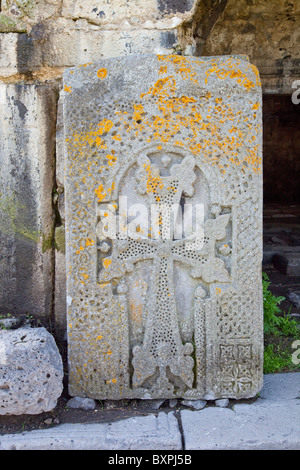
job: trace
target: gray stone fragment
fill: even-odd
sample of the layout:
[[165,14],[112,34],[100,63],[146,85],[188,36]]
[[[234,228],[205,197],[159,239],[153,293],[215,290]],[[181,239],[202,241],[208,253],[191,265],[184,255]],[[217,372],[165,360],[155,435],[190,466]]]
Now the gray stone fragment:
[[63,389],[62,381],[63,377],[63,367],[61,357],[53,337],[44,327],[39,328],[21,328],[14,330],[0,330],[0,415],[6,415],[37,414],[51,410],[56,406],[57,400],[61,394]]
[[69,408],[76,409],[91,410],[95,409],[96,405],[96,401],[90,398],[79,397],[75,396],[77,397],[72,397],[69,401],[68,399],[67,406]]
[[1,327],[4,329],[14,329],[18,327],[22,322],[22,318],[18,317],[19,318],[13,317],[9,317],[5,318],[0,318],[0,329]]
[[48,418],[44,420],[44,424],[49,425],[53,424],[53,419],[52,418]]
[[271,239],[274,244],[285,246],[288,246],[288,242],[287,242],[283,239],[279,237],[275,236],[272,236]]
[[151,400],[151,408],[155,410],[158,410],[162,405],[165,401],[164,399],[162,400],[157,399],[155,400]]
[[178,400],[176,399],[170,399],[169,402],[169,406],[172,408],[176,407],[178,403]]
[[143,400],[136,400],[136,404],[137,408],[151,410],[158,410],[162,405],[165,401],[165,399],[154,399],[150,400],[146,399],[141,399]]
[[181,404],[190,408],[192,408],[196,410],[200,410],[204,408],[206,406],[207,402],[206,400],[183,400],[181,403]]
[[285,253],[284,255],[282,254],[278,254],[274,255],[273,260],[274,267],[279,271],[284,274],[291,276],[300,276],[300,254],[298,253]]
[[296,291],[294,292],[290,292],[288,295],[288,297],[291,302],[296,308],[300,308],[300,291]]
[[229,403],[229,399],[217,399],[219,400],[215,400],[215,405],[222,408],[226,408],[227,407]]

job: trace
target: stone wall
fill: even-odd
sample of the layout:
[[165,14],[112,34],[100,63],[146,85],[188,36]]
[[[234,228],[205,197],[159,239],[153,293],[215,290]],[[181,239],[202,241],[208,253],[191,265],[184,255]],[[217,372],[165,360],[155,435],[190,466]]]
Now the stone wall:
[[198,55],[247,54],[260,71],[264,91],[268,93],[291,93],[291,83],[300,76],[298,39],[300,7],[296,2],[280,0],[265,1],[261,0],[222,0],[218,2],[209,0],[0,0],[0,83],[1,105],[0,123],[2,139],[0,146],[0,226],[1,234],[0,265],[0,314],[11,313],[35,315],[47,323],[56,324],[56,333],[61,337],[65,328],[64,193],[63,127],[59,97],[64,69],[71,66],[82,65],[110,57],[144,53]]
[[[291,83],[299,77],[300,57],[300,51],[298,46],[300,37],[300,3],[296,1],[272,0],[268,1],[262,0],[230,0],[226,1],[222,0],[220,4],[227,4],[219,16],[211,13],[208,17],[213,19],[209,23],[207,16],[207,9],[198,10],[201,14],[198,21],[196,12],[193,31],[196,47],[196,55],[245,54],[249,56],[251,62],[257,66],[261,75],[264,93],[284,93],[291,94]],[[217,2],[206,0],[200,3],[208,6],[212,12]]]

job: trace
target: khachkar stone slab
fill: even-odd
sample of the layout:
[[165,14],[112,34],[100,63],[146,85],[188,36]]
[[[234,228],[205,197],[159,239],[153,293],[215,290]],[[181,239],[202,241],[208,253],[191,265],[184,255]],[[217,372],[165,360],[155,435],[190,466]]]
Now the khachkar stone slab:
[[69,367],[69,394],[102,399],[179,397],[192,398],[251,397],[262,387],[263,320],[261,278],[262,236],[261,88],[257,69],[245,59],[229,57],[198,58],[175,56],[135,56],[104,60],[100,63],[68,69],[64,76],[64,107],[66,167],[66,210]]

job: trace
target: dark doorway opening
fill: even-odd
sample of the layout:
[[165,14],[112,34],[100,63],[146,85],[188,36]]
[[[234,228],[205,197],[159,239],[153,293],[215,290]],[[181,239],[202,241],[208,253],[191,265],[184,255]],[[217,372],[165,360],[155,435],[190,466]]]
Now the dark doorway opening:
[[299,186],[300,178],[300,104],[297,105],[292,102],[291,95],[279,95],[265,94],[263,97],[263,146],[264,190],[264,202],[267,204],[271,203],[280,204],[300,204],[300,190]]
[[264,94],[263,99],[263,169],[264,191],[264,250],[263,269],[269,276],[272,283],[270,287],[272,292],[276,295],[284,296],[286,300],[280,305],[283,311],[292,315],[294,319],[300,319],[300,104],[293,103],[291,95]]

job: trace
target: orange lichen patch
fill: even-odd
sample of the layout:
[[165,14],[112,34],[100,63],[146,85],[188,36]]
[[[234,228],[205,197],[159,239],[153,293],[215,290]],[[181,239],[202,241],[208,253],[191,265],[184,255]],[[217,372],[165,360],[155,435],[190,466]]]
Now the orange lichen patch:
[[109,131],[113,126],[113,122],[111,120],[103,119],[98,125],[100,132],[109,132]]
[[86,246],[90,246],[94,244],[95,243],[94,240],[93,240],[89,238],[87,238],[86,241]]
[[221,289],[216,287],[216,294],[219,294],[217,295],[221,294]]
[[69,144],[73,146],[73,148],[77,148],[77,150],[83,157],[84,153],[82,150],[86,143],[91,147],[96,146],[100,149],[107,149],[107,144],[101,136],[108,133],[112,128],[114,124],[111,120],[104,119],[98,123],[96,129],[90,129],[89,131],[79,134],[78,135],[75,131],[71,138],[66,139],[66,141],[71,143]]
[[111,195],[112,192],[115,188],[115,182],[113,182],[110,188],[109,186],[106,191],[102,183],[100,183],[100,184],[95,190],[95,194],[97,195],[99,202],[103,201],[107,196]]
[[169,76],[165,78],[157,80],[157,81],[152,88],[151,86],[149,90],[147,93],[142,93],[141,95],[141,99],[145,98],[147,96],[151,97],[155,97],[161,99],[168,96],[170,92],[174,92],[176,88],[176,84],[175,80],[173,76]]
[[261,86],[261,82],[258,69],[257,68],[257,67],[252,64],[249,64],[250,68],[255,75],[256,79],[256,84],[257,86]]
[[78,254],[85,249],[84,248],[83,246],[80,246],[79,250],[76,251],[76,254]]
[[167,73],[167,68],[166,64],[165,66],[161,65],[163,66],[160,66],[159,71],[160,74],[164,74]]
[[[196,78],[195,80],[196,73],[197,72],[192,69],[192,65],[191,62],[187,57],[176,55],[170,55],[166,56],[158,55],[158,60],[163,61],[165,61],[173,64],[176,73],[181,75],[181,76],[184,80],[187,79],[191,80],[194,84],[198,84],[198,82]],[[165,69],[161,67],[159,71],[161,72],[159,73],[166,73]]]
[[142,311],[143,307],[142,303],[140,303],[136,301],[131,300],[130,303],[131,314],[132,322],[136,324],[141,324],[142,320]]
[[120,135],[118,134],[114,135],[111,137],[111,138],[116,141],[121,141],[122,139]]
[[114,384],[117,383],[117,379],[116,378],[112,378],[114,379],[108,380],[106,382],[107,384],[112,383]]
[[97,73],[98,78],[102,79],[101,80],[105,78],[107,75],[107,70],[104,68],[102,68],[98,70]]
[[64,91],[70,93],[72,92],[72,87],[68,87],[66,84],[64,87]]
[[260,156],[258,154],[258,147],[256,146],[251,147],[253,148],[247,149],[247,157],[245,158],[246,162],[252,166],[254,172],[257,173],[261,172],[261,168],[262,160]]
[[144,106],[141,104],[133,104],[134,110],[134,114],[133,112],[132,119],[135,121],[141,121],[142,119],[144,113],[145,115]]
[[99,201],[103,201],[103,200],[106,196],[106,191],[105,191],[102,183],[98,186],[99,187],[95,189],[95,192],[97,196]]
[[252,106],[252,110],[257,110],[259,108],[260,104],[257,102]]
[[111,166],[115,164],[117,160],[117,157],[115,156],[115,152],[116,151],[112,150],[112,154],[108,155],[106,155],[106,157],[108,160],[108,164]]
[[[220,65],[216,62],[212,62],[210,68],[206,72],[205,84],[206,82],[207,84],[209,75],[215,74],[219,79],[226,79],[230,78],[235,79],[238,84],[245,87],[248,92],[258,84],[259,78],[256,71],[256,82],[255,83],[247,77],[246,73],[238,68],[238,64],[242,62],[237,60],[233,61],[231,57],[227,60]],[[251,66],[249,63],[249,69]],[[252,71],[255,71],[252,67]]]
[[112,261],[112,260],[108,258],[104,258],[102,261],[102,263],[105,269],[107,269],[110,265]]
[[89,277],[89,275],[85,273],[83,273],[82,276],[86,279],[90,278]]
[[146,188],[148,194],[152,193],[156,194],[157,190],[162,190],[163,186],[163,182],[158,170],[154,171],[150,164],[145,163],[143,166],[145,169],[147,175]]

